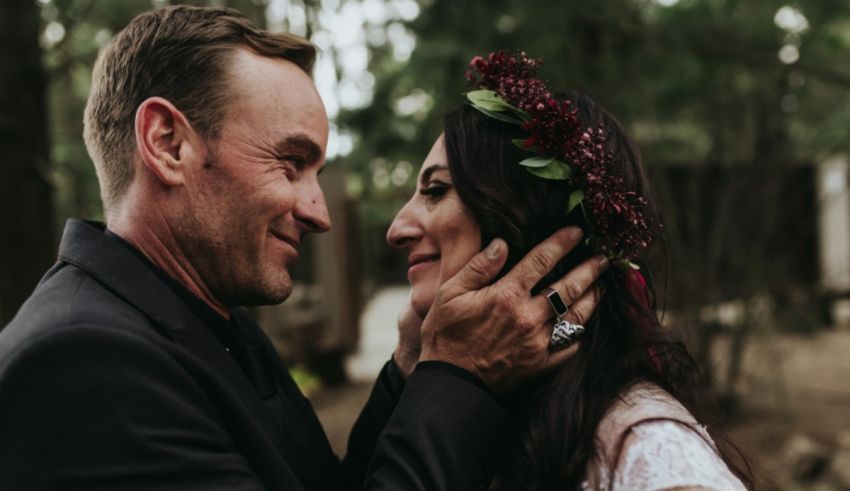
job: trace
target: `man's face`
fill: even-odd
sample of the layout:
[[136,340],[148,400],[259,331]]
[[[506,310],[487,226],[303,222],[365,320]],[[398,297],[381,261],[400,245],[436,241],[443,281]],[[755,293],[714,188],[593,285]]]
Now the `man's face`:
[[324,164],[328,133],[328,123],[323,104],[309,76],[292,63],[281,59],[263,57],[240,48],[236,53],[230,68],[231,99],[226,106],[219,138],[209,143],[206,164],[196,167],[186,186],[188,202],[180,214],[181,230],[174,231],[186,256],[214,298],[225,305],[254,305],[280,303],[291,294],[292,281],[287,268],[297,259],[300,241],[306,233],[328,231],[330,222],[323,194],[316,177]]

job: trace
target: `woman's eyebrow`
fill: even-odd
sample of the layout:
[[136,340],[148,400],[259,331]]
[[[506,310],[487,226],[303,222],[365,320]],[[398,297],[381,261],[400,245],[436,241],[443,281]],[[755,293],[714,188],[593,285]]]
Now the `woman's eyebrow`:
[[440,170],[448,170],[448,167],[444,164],[433,164],[424,170],[421,176],[420,182],[423,184],[427,182],[430,178],[433,173]]

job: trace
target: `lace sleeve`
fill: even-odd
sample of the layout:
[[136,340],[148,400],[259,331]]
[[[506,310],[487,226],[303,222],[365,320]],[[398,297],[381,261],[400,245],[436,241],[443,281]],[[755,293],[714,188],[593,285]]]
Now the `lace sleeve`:
[[745,491],[745,487],[731,472],[710,443],[711,439],[702,427],[694,427],[670,420],[655,420],[645,422],[632,427],[624,443],[613,481],[612,490],[663,490],[682,487],[696,487],[722,491]]

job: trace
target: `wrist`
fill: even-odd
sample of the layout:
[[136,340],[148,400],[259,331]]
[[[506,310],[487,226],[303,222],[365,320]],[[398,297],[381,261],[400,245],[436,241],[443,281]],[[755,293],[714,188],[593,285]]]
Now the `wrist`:
[[418,350],[404,348],[400,346],[397,346],[393,353],[392,358],[405,380],[410,376],[419,361],[420,354]]

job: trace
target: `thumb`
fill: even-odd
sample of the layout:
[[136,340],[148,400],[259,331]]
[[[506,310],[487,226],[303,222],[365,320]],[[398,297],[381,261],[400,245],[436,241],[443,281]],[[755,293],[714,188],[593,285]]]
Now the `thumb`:
[[444,284],[445,291],[450,292],[449,298],[453,298],[466,292],[476,290],[489,285],[504,265],[507,258],[507,246],[504,240],[496,238],[490,243],[487,248],[477,254],[453,277]]

